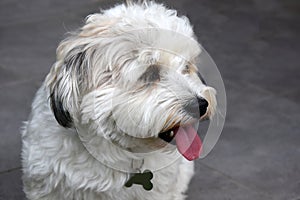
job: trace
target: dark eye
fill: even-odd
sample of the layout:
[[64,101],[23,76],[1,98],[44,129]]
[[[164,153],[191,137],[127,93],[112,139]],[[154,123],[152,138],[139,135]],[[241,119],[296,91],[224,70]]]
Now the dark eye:
[[182,70],[182,74],[189,74],[190,72],[190,66],[189,65],[185,65],[184,69]]
[[149,66],[145,72],[140,76],[139,80],[146,82],[146,83],[159,81],[160,79],[160,73],[159,66],[157,65],[153,65]]

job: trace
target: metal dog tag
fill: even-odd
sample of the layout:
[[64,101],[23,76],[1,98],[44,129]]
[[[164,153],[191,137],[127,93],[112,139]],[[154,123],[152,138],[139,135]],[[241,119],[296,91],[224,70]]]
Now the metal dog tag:
[[134,184],[142,185],[145,190],[149,191],[153,188],[153,184],[151,182],[152,177],[153,179],[153,174],[150,170],[146,170],[142,173],[132,173],[130,178],[125,184],[126,187],[130,187]]

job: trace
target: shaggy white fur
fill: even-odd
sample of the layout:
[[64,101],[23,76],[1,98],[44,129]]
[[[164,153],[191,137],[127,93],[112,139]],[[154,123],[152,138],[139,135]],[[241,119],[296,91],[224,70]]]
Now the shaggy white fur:
[[[182,141],[177,141],[178,152],[174,145],[169,144],[161,139],[163,133],[170,139],[177,138],[189,140],[189,134],[194,132],[190,124],[194,125],[200,120],[208,118],[214,114],[216,102],[214,89],[204,84],[199,77],[194,60],[201,52],[201,47],[196,41],[191,25],[186,17],[178,17],[176,11],[167,9],[162,5],[153,2],[135,3],[128,2],[128,5],[119,5],[115,7],[87,17],[86,24],[78,31],[62,42],[57,49],[57,59],[41,88],[39,89],[33,102],[31,115],[22,132],[23,143],[22,156],[24,190],[28,199],[56,199],[73,200],[77,199],[126,200],[142,199],[173,200],[181,200],[185,198],[185,192],[194,173],[193,164],[194,155],[189,155],[186,151],[195,153],[196,150],[183,150]],[[145,191],[142,186],[136,184],[129,188],[124,186],[132,174],[147,169],[153,172],[153,190]],[[197,104],[204,99],[209,103],[203,106]],[[197,108],[199,116],[195,116]]]

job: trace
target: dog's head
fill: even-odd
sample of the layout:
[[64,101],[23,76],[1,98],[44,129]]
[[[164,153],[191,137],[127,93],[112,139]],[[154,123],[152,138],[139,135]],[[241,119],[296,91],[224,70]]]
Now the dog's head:
[[84,127],[90,138],[103,138],[128,149],[151,141],[155,141],[159,138],[169,142],[175,137],[179,151],[189,160],[196,159],[200,151],[200,142],[197,138],[193,125],[200,120],[207,119],[214,114],[216,103],[215,90],[206,84],[197,68],[196,59],[201,52],[201,47],[197,42],[190,24],[187,18],[177,16],[176,11],[167,9],[159,4],[149,2],[143,4],[121,5],[98,14],[88,16],[86,23],[81,30],[63,41],[57,49],[57,60],[46,79],[46,83],[50,92],[50,104],[56,119],[61,126],[68,128]]

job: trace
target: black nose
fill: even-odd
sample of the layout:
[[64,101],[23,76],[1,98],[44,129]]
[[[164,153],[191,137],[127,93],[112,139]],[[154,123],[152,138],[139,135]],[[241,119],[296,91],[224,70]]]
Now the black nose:
[[206,113],[208,105],[208,102],[203,98],[197,98],[192,100],[185,105],[184,110],[190,115],[195,118],[199,118],[199,117],[204,115]]

